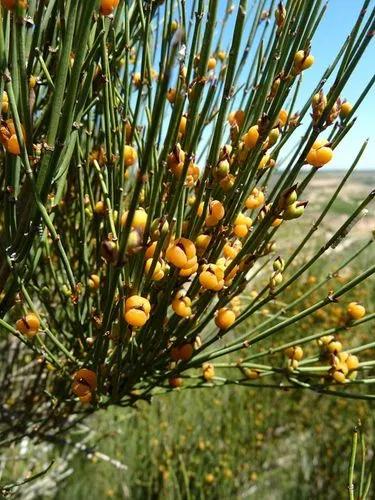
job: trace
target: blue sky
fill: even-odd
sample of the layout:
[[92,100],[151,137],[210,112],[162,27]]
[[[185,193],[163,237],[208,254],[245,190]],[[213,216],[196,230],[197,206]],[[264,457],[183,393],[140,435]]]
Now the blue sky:
[[[351,28],[357,17],[362,4],[362,0],[329,0],[327,10],[312,44],[312,52],[315,57],[315,63],[310,72],[306,72],[304,83],[308,88],[316,82],[322,72],[333,59],[338,49],[349,33]],[[357,122],[346,138],[337,149],[332,164],[333,168],[343,168],[348,167],[348,163],[357,153],[364,139],[370,138],[367,148],[357,168],[370,168],[375,169],[375,139],[374,135],[375,125],[375,92],[373,87],[357,112]],[[347,85],[343,97],[349,101],[354,102],[374,73],[375,63],[375,45],[373,40],[351,79]],[[370,2],[370,7],[374,8],[374,2]]]

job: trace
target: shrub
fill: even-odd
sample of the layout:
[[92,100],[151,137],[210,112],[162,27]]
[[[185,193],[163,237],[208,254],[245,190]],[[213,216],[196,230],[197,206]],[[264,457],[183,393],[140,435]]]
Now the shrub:
[[[3,199],[1,222],[1,414],[5,434],[44,436],[65,431],[85,415],[110,405],[130,406],[164,392],[228,384],[309,389],[323,393],[370,399],[372,359],[361,354],[374,346],[372,342],[351,349],[350,342],[339,342],[337,335],[375,318],[368,305],[357,304],[356,291],[375,271],[373,264],[328,293],[324,293],[331,274],[290,302],[295,287],[314,264],[329,260],[328,249],[337,248],[374,197],[372,190],[318,250],[311,240],[364,153],[365,142],[313,225],[305,227],[304,216],[309,207],[303,195],[311,181],[331,160],[355,122],[355,113],[373,84],[373,78],[350,105],[340,97],[370,42],[374,21],[365,0],[351,34],[314,88],[304,90],[309,96],[299,112],[295,106],[304,86],[304,75],[314,65],[313,37],[325,10],[320,1],[278,3],[275,12],[269,10],[275,2],[259,2],[255,10],[244,0],[225,11],[219,35],[220,1],[178,3],[177,21],[173,1],[118,2],[91,0],[75,2],[1,1],[0,43],[2,83],[1,163]],[[281,332],[340,301],[343,315],[330,330],[295,331],[292,340],[284,343]],[[371,246],[372,238],[332,272],[336,274]],[[317,291],[321,293],[313,304],[304,307],[304,300]],[[264,319],[260,314],[270,307],[277,309]],[[295,148],[284,164],[280,155]],[[260,291],[250,294],[255,285]]]

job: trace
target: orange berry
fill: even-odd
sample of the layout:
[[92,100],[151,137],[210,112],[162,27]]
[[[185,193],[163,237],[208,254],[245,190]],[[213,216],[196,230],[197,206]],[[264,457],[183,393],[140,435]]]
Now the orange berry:
[[170,88],[167,92],[167,96],[166,96],[168,101],[172,104],[175,102],[176,98],[176,93],[177,93],[175,88]]
[[9,10],[13,10],[18,4],[18,7],[22,8],[26,8],[27,6],[27,1],[25,0],[1,0],[1,5],[5,8]]
[[[2,122],[2,126],[0,128],[0,141],[5,147],[8,152],[15,155],[19,155],[21,152],[19,143],[17,138],[15,126],[13,120],[10,119],[5,122]],[[22,125],[21,126],[23,137],[25,140],[25,131]]]
[[197,262],[190,267],[180,269],[179,274],[179,276],[186,277],[190,276],[195,273],[198,269],[198,264]]
[[218,310],[216,315],[215,318],[215,324],[222,330],[226,330],[232,326],[235,321],[236,317],[235,313],[230,309],[225,307]]
[[331,148],[325,145],[329,142],[324,139],[315,142],[307,155],[306,159],[307,163],[311,164],[313,166],[320,168],[331,160],[333,156],[333,152]]
[[212,216],[219,221],[224,218],[225,212],[225,211],[224,207],[220,201],[216,200],[213,200],[209,205],[209,211]]
[[288,119],[288,113],[285,109],[281,109],[278,116],[278,122],[283,128],[286,124]]
[[205,220],[205,225],[208,227],[213,227],[219,224],[219,220],[215,218],[215,217],[211,215],[207,215],[207,216]]
[[180,238],[169,246],[166,252],[166,258],[168,262],[179,268],[187,268],[191,267],[195,264],[194,259],[196,256],[196,250],[195,246],[193,242],[185,238]]
[[145,253],[145,259],[149,259],[152,258],[155,252],[157,244],[157,241],[155,241],[149,245]]
[[72,390],[75,395],[82,397],[86,395],[87,393],[95,391],[97,384],[97,377],[95,372],[87,368],[83,368],[78,370],[78,371],[74,373],[73,378]]
[[193,348],[192,344],[188,343],[177,346],[172,347],[171,352],[171,357],[173,361],[177,361],[181,360],[184,361],[188,361],[192,356],[193,352]]
[[176,295],[172,301],[172,308],[173,310],[178,316],[185,317],[185,318],[191,316],[192,312],[191,305],[191,300],[190,298],[186,296],[184,291],[179,291]]
[[79,397],[80,402],[84,405],[91,403],[93,395],[90,391],[88,392],[82,396]]
[[252,226],[252,219],[241,212],[237,215],[237,216],[234,222],[234,225],[242,225],[242,224],[249,228]]
[[124,318],[126,322],[132,326],[137,327],[141,327],[147,322],[151,308],[150,302],[145,298],[138,295],[134,295],[126,299],[124,309]]
[[214,70],[216,67],[216,59],[214,57],[210,57],[208,61],[207,68],[208,66],[208,70]]
[[237,237],[241,238],[245,237],[248,233],[248,227],[244,224],[238,224],[234,226],[233,231],[233,232]]
[[131,309],[127,311],[126,310],[124,317],[125,321],[132,326],[137,327],[141,327],[146,323],[149,318],[149,317],[144,311],[137,309]]
[[6,148],[8,152],[14,155],[20,155],[21,151],[17,136],[15,135],[17,134],[13,134],[9,139]]
[[114,10],[118,5],[119,4],[119,0],[101,0],[100,9],[100,13],[105,16],[108,16],[112,14]]
[[241,249],[242,247],[242,243],[237,239],[230,243],[226,243],[223,249],[223,253],[226,258],[230,259],[234,259]]
[[173,377],[168,380],[169,386],[172,388],[177,388],[183,385],[183,379],[179,377]]
[[255,209],[259,207],[264,204],[265,198],[263,191],[260,190],[256,188],[254,188],[252,192],[246,200],[245,205],[247,209]]
[[205,264],[202,269],[202,271],[199,275],[199,281],[202,287],[209,290],[216,291],[220,291],[224,286],[224,270],[220,266],[213,264]]
[[25,316],[17,320],[16,325],[16,329],[21,333],[25,335],[30,338],[34,336],[38,333],[40,326],[40,320],[34,313],[30,313]]
[[272,222],[271,226],[276,227],[278,227],[283,221],[283,219],[279,218],[277,218]]
[[245,113],[243,110],[239,109],[230,113],[228,117],[228,121],[231,126],[235,126],[236,125],[240,128],[241,128],[244,122],[245,118]]
[[145,298],[141,296],[137,295],[133,295],[126,299],[125,304],[125,310],[136,309],[134,308],[143,310],[146,314],[150,314],[151,307],[150,302]]

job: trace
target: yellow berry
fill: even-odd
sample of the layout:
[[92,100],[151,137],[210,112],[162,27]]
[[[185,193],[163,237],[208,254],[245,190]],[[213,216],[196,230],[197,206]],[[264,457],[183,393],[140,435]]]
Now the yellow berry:
[[106,205],[104,201],[100,200],[95,204],[94,210],[95,214],[102,216],[103,215],[106,213]]
[[6,91],[3,91],[2,104],[1,109],[3,114],[5,114],[8,112],[9,106],[9,102],[8,95]]
[[89,289],[90,287],[92,290],[96,290],[99,288],[100,284],[100,280],[99,276],[95,274],[91,274],[88,280]]
[[[147,213],[143,208],[140,208],[135,210],[131,224],[132,229],[137,229],[143,232],[146,226],[148,214]],[[128,215],[128,211],[127,211],[122,214],[121,219],[121,226],[124,226],[126,223]]]
[[351,320],[358,320],[364,317],[366,313],[366,311],[365,307],[360,304],[356,302],[350,302],[347,308],[347,312]]
[[314,57],[310,54],[306,54],[304,50],[300,50],[295,54],[294,59],[294,72],[297,74],[307,69],[313,65],[314,61]]
[[208,247],[212,238],[210,235],[205,234],[201,234],[196,238],[195,243],[197,249],[197,253],[201,255],[204,253],[204,252]]
[[135,149],[131,146],[129,145],[125,145],[124,150],[124,163],[125,167],[129,167],[135,164],[137,160],[137,153]]
[[293,359],[299,361],[301,361],[303,357],[303,349],[299,346],[295,346],[288,348],[285,352],[289,359]]
[[179,126],[179,133],[183,136],[185,133],[186,129],[187,119],[186,115],[183,115],[181,118]]
[[348,368],[349,371],[356,370],[359,366],[359,360],[357,356],[350,354],[346,360],[346,364]]
[[258,126],[254,124],[243,137],[243,140],[245,145],[247,149],[251,149],[255,147],[258,141],[259,137]]
[[340,341],[333,340],[329,342],[326,347],[329,352],[335,354],[340,352],[341,350],[342,352],[342,345]]
[[345,375],[342,371],[336,370],[334,370],[332,374],[332,378],[338,383],[346,383],[346,379]]
[[345,102],[341,104],[340,115],[341,118],[345,118],[350,114],[352,110],[352,106],[349,102],[345,101]]
[[226,53],[223,51],[221,50],[217,52],[217,56],[220,61],[222,62],[224,61],[226,57]]
[[215,377],[215,373],[214,366],[210,363],[204,363],[202,367],[202,372],[203,377],[206,381],[210,381]]
[[[164,276],[164,270],[163,272],[162,264],[158,261],[157,260],[151,279],[155,281],[160,281]],[[152,264],[153,260],[154,259],[150,258],[146,260],[145,267],[145,272],[148,274]]]

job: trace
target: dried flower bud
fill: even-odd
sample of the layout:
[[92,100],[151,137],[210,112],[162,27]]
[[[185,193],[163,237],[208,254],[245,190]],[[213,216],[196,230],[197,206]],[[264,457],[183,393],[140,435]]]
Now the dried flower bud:
[[107,239],[102,242],[101,247],[101,254],[102,256],[107,262],[112,263],[116,263],[118,258],[118,246],[113,240]]
[[330,125],[336,120],[340,113],[341,107],[341,101],[339,97],[334,104],[328,116],[326,121],[327,125]]
[[269,284],[271,289],[272,290],[282,283],[283,279],[282,274],[280,271],[274,271],[276,272],[272,273]]
[[230,170],[230,165],[227,159],[219,161],[219,163],[214,167],[213,172],[214,179],[219,181],[219,180],[223,179],[229,174]]
[[281,31],[285,23],[286,15],[286,10],[282,2],[279,2],[279,3],[275,11],[275,15],[276,23],[278,27],[278,33]]
[[277,257],[273,263],[273,268],[276,273],[278,271],[281,272],[284,270],[285,264],[284,260],[279,256],[280,257]]
[[314,95],[312,99],[312,113],[313,123],[316,124],[319,120],[321,117],[327,104],[327,99],[322,89],[320,92]]

